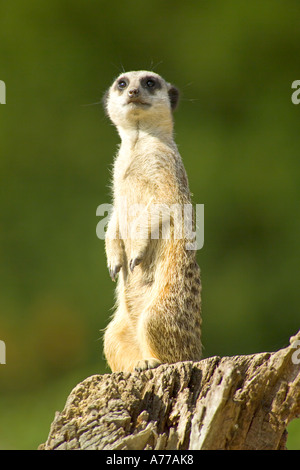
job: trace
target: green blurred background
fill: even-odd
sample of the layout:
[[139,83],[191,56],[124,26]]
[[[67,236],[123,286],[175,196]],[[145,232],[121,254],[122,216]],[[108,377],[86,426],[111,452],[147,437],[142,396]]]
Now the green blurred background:
[[[7,103],[0,111],[0,339],[6,342],[8,364],[0,366],[0,449],[33,449],[45,441],[56,410],[61,410],[71,389],[88,375],[109,372],[103,359],[101,330],[108,322],[114,300],[114,285],[108,276],[103,241],[96,238],[96,206],[111,200],[109,187],[111,166],[119,139],[104,113],[100,101],[105,90],[122,70],[153,69],[181,89],[181,103],[175,115],[176,140],[187,170],[194,203],[205,204],[205,246],[198,254],[203,284],[203,338],[205,356],[245,354],[276,350],[287,345],[289,338],[299,330],[300,141],[299,137],[300,107],[291,103],[292,82],[300,78],[300,5],[298,0],[230,1],[188,1],[116,2],[68,0],[38,1],[0,0],[0,79],[6,81]],[[289,426],[288,449],[300,449],[300,419]]]

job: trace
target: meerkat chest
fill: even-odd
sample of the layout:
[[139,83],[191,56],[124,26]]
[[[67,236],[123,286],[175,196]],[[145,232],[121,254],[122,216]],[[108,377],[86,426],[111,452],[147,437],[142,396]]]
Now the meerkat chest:
[[170,201],[178,199],[177,195],[180,185],[178,169],[182,166],[180,158],[172,146],[153,138],[148,138],[142,140],[133,146],[122,144],[114,165],[114,174],[113,182],[115,203],[125,198],[133,204],[140,203],[148,204],[151,199],[152,203],[161,202],[166,198]]
[[139,146],[134,147],[136,148],[121,147],[114,166],[114,188],[121,188],[125,184],[127,185],[129,180],[131,180],[132,184],[137,184],[143,179],[150,177],[148,169],[149,164],[147,162],[154,159],[151,156],[151,152],[147,151]]
[[119,205],[126,200],[128,204],[135,204],[144,203],[154,191],[155,179],[150,176],[143,159],[138,157],[127,162],[121,162],[120,165],[117,165],[114,173],[114,189],[115,203]]
[[115,162],[114,173],[114,183],[120,185],[124,181],[131,179],[135,179],[136,184],[140,180],[155,180],[156,177],[164,171],[167,171],[170,175],[175,172],[176,163],[173,150],[167,146],[149,139],[140,143],[133,148],[127,146],[121,147],[117,158]]
[[114,183],[114,189],[124,190],[124,184],[127,185],[128,183],[128,179],[136,179],[135,184],[139,181],[138,175],[145,173],[141,163],[141,156],[136,152],[129,151],[131,152],[123,153],[120,152],[116,160],[114,167],[113,181]]

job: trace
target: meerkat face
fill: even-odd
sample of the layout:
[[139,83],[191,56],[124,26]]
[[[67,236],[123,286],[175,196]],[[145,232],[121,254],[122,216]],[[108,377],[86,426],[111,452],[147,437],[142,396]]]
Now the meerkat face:
[[158,126],[160,121],[168,119],[172,119],[171,113],[176,107],[178,102],[179,92],[175,87],[168,83],[160,76],[154,72],[142,71],[136,71],[121,74],[114,82],[104,96],[104,105],[107,112],[113,123],[117,126],[122,126],[135,125],[136,122],[154,123]]

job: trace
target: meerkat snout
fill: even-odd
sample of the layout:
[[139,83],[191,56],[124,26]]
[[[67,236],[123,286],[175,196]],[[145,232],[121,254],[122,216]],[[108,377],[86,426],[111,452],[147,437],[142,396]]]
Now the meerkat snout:
[[132,88],[128,90],[128,95],[131,97],[140,95],[139,94],[139,89],[137,88]]

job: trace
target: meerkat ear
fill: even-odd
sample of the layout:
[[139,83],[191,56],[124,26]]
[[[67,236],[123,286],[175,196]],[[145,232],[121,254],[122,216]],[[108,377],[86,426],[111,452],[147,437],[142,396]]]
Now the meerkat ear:
[[174,111],[176,108],[178,104],[179,98],[179,90],[175,87],[171,85],[170,86],[168,93],[169,97],[172,111]]

